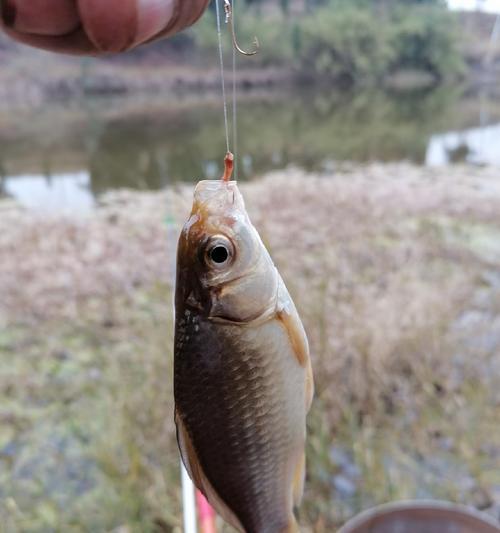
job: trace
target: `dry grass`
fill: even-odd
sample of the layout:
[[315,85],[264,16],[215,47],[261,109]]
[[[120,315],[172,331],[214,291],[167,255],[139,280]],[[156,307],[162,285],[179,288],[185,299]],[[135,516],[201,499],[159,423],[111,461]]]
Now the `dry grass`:
[[[499,170],[460,168],[433,171],[404,164],[346,167],[334,176],[310,175],[291,169],[242,186],[248,208],[296,300],[311,341],[318,392],[309,421],[309,478],[300,520],[309,531],[330,531],[345,519],[371,504],[398,498],[417,497],[448,498],[500,513],[500,434],[497,423],[500,413],[500,198]],[[175,236],[189,209],[192,188],[184,185],[164,193],[118,193],[110,196],[91,218],[39,216],[5,203],[0,210],[0,421],[0,521],[10,531],[109,531],[123,525],[123,531],[170,531],[180,526],[177,455],[173,434],[171,386],[171,281]]]

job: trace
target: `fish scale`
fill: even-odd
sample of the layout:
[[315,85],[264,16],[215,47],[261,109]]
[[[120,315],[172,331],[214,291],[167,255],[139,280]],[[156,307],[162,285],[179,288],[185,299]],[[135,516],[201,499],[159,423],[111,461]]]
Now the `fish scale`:
[[[206,333],[197,338],[190,334],[191,329],[185,328],[186,333],[180,332],[179,339],[189,337],[189,341],[183,341],[183,349],[176,361],[175,377],[176,381],[176,399],[192,441],[199,453],[200,463],[220,496],[240,517],[244,517],[247,509],[252,508],[252,517],[246,520],[248,531],[262,531],[261,524],[279,523],[286,524],[288,516],[274,517],[269,515],[268,509],[274,509],[273,501],[286,499],[283,489],[279,484],[282,474],[278,471],[289,453],[287,446],[290,431],[283,422],[281,415],[283,407],[277,397],[268,401],[264,411],[256,414],[255,407],[262,404],[262,397],[272,398],[272,392],[283,386],[282,373],[279,368],[280,354],[274,359],[268,357],[264,362],[258,350],[241,349],[239,343],[230,343],[232,327],[228,325],[225,337],[230,341],[223,342],[224,351],[218,358],[206,347],[210,345]],[[202,324],[200,331],[213,330],[210,324]],[[226,468],[229,463],[234,470],[229,476]],[[219,368],[213,368],[213,359],[219,360]],[[220,339],[221,331],[214,332]],[[195,395],[192,391],[204,391]],[[234,382],[239,382],[239,386],[234,387]]]

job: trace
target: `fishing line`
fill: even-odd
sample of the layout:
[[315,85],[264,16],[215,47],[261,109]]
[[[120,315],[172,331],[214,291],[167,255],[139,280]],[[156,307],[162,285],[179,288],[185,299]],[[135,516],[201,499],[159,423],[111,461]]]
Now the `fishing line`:
[[[236,87],[236,47],[232,46],[232,107],[233,129],[233,142],[234,164],[234,179],[238,181],[238,152],[237,117],[237,110]],[[232,14],[233,20],[232,19],[233,28],[235,23],[234,16],[234,7],[237,0],[233,0],[233,12]]]
[[[236,88],[237,84],[236,77],[236,53],[238,52],[244,55],[254,55],[258,49],[249,53],[241,49],[237,43],[235,35],[235,31],[234,10],[235,0],[231,4],[231,0],[224,0],[224,5],[225,23],[230,25],[233,45],[232,48],[232,111],[232,145],[234,157],[234,175],[236,180],[238,177],[238,160],[237,156],[238,148],[237,121],[237,103]],[[215,0],[219,57],[221,82],[223,105],[226,151],[230,153],[230,138],[229,129],[227,92],[226,91],[224,61],[221,24],[220,20],[222,11],[220,7],[219,0]],[[258,42],[255,38],[254,44],[257,48]]]
[[[219,0],[215,0],[216,10],[217,30],[218,42],[220,69],[221,83],[223,103],[224,123],[225,131],[226,149],[228,153],[230,151],[229,144],[229,135],[228,118],[227,103],[225,83],[224,70],[223,50],[222,37],[221,25],[220,18],[220,14],[221,10],[219,4]],[[226,19],[227,21],[227,14]]]

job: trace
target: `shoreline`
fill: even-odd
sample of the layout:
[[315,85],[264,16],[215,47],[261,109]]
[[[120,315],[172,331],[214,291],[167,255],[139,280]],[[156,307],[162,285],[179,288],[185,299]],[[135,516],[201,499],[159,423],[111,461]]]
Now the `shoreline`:
[[[105,67],[98,65],[92,74],[84,77],[75,65],[61,69],[56,75],[47,75],[42,82],[37,74],[28,72],[20,75],[7,72],[0,76],[0,112],[28,109],[36,109],[48,104],[75,102],[84,99],[106,100],[112,96],[130,100],[139,100],[153,96],[167,99],[181,95],[202,98],[218,98],[220,91],[220,74],[214,69],[203,71],[181,67],[169,67],[155,68],[143,67],[118,69],[112,65]],[[349,88],[349,92],[359,93],[364,90],[400,94],[437,90],[449,87],[462,86],[467,94],[486,92],[495,97],[500,97],[500,74],[478,71],[462,80],[451,80],[436,84],[425,72],[413,71],[401,71],[386,77],[383,83],[378,85],[361,85]],[[264,68],[238,71],[236,86],[239,94],[286,91],[321,91],[328,90],[338,93],[346,92],[346,86],[326,80],[304,80],[291,69]],[[232,76],[226,76],[226,84],[232,84]]]

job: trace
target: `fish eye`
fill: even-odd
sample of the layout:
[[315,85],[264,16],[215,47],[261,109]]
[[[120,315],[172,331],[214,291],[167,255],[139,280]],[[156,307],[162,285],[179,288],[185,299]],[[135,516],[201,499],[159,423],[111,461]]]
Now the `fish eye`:
[[218,245],[213,247],[210,251],[210,257],[214,263],[221,264],[225,262],[228,258],[229,257],[229,253],[226,247],[222,245]]
[[233,247],[230,241],[226,237],[218,236],[212,239],[211,239],[206,248],[205,256],[208,266],[219,268],[226,266],[231,260],[234,254],[233,251]]

